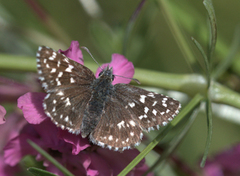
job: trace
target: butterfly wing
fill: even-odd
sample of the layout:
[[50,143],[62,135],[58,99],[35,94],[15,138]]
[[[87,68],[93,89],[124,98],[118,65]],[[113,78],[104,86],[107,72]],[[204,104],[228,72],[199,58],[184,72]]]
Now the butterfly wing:
[[91,84],[95,78],[95,77],[92,71],[86,67],[68,58],[64,55],[55,51],[50,48],[42,46],[39,49],[37,53],[37,67],[40,80],[44,89],[48,93],[44,100],[43,105],[46,114],[54,121],[56,125],[61,127],[63,129],[66,127],[70,132],[75,133],[79,133],[83,115],[86,106],[91,96]]
[[174,117],[178,114],[181,107],[181,106],[180,102],[172,98],[162,94],[159,94],[142,89],[131,85],[123,84],[116,84],[115,87],[115,91],[118,92],[118,97],[119,101],[122,101],[124,105],[126,110],[127,110],[131,113],[129,114],[134,114],[134,118],[143,129],[150,131],[150,130],[159,129],[159,126],[163,126],[167,125],[168,122],[173,120]]
[[164,126],[170,121],[177,115],[181,106],[179,102],[171,98],[164,95],[153,93],[137,87],[125,84],[116,84],[114,87],[114,94],[110,97],[106,103],[103,114],[100,121],[90,136],[91,141],[96,144],[103,147],[108,147],[109,149],[120,150],[124,150],[128,148],[132,148],[140,143],[142,136],[142,130],[148,130],[148,131],[159,128],[159,126]]
[[104,110],[100,120],[94,131],[90,134],[90,139],[93,143],[98,145],[102,147],[108,147],[109,149],[116,150],[123,150],[127,149],[132,148],[136,145],[140,144],[141,139],[143,135],[142,130],[140,126],[134,119],[133,114],[130,114],[124,107],[122,103],[118,100],[116,96],[112,95],[110,99],[106,102]]

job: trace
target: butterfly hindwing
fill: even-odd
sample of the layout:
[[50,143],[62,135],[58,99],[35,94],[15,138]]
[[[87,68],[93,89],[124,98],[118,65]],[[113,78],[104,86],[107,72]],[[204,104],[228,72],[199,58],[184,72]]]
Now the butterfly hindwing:
[[123,84],[117,84],[113,87],[115,87],[115,91],[118,92],[117,95],[118,100],[124,105],[125,109],[125,111],[129,111],[134,117],[134,118],[142,128],[149,131],[154,129],[158,129],[160,125],[161,126],[164,126],[175,117],[178,113],[181,107],[180,103],[172,98],[161,94],[159,94],[142,89],[131,85]]
[[105,106],[101,119],[95,129],[90,135],[90,140],[94,143],[102,147],[106,147],[110,149],[117,150],[121,151],[130,148],[132,148],[137,145],[140,144],[143,134],[142,135],[142,130],[139,124],[134,120],[133,115],[129,113],[131,112],[125,110],[124,106],[118,100],[115,96],[111,96],[113,97],[109,98],[105,105]]

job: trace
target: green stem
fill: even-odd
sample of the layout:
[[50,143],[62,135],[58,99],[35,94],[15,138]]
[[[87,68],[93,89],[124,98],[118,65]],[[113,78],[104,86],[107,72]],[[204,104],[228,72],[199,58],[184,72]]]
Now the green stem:
[[[161,88],[174,90],[183,92],[187,94],[192,97],[198,93],[205,95],[206,93],[207,82],[203,76],[195,74],[177,74],[165,73],[154,71],[147,70],[143,69],[135,69],[135,78],[139,79],[142,85],[152,86]],[[29,71],[36,72],[36,63],[35,59],[31,57],[11,55],[4,54],[0,54],[0,71],[6,70],[19,71]],[[227,104],[235,107],[240,108],[240,94],[214,81],[212,81],[210,89],[210,94],[212,102]],[[86,62],[86,66],[93,70],[97,70],[97,64],[90,62]]]

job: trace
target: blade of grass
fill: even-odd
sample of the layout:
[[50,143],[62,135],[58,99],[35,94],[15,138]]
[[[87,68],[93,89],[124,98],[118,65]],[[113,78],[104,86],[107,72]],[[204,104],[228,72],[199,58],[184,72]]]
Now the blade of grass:
[[33,167],[31,167],[27,169],[29,172],[36,176],[58,176],[50,172],[46,171],[45,170]]
[[160,129],[159,135],[140,153],[131,163],[121,171],[118,176],[124,176],[128,174],[146,155],[165,137],[172,128],[173,127],[177,125],[183,118],[197,106],[198,106],[201,101],[203,100],[203,96],[202,96],[199,94],[197,94],[188,104],[179,114],[170,124],[165,127]]
[[62,165],[50,155],[45,151],[42,149],[36,144],[33,141],[29,140],[28,139],[28,143],[43,156],[54,165],[65,175],[68,176],[75,176]]

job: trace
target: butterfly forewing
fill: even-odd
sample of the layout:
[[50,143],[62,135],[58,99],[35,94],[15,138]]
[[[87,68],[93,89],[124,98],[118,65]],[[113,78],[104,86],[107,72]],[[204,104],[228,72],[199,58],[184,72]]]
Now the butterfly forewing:
[[83,115],[86,106],[91,96],[91,90],[90,88],[91,84],[95,78],[93,72],[86,67],[49,48],[43,46],[38,49],[37,55],[37,67],[40,80],[44,89],[48,93],[44,100],[43,105],[46,114],[59,126],[63,129],[66,128],[71,132],[75,133],[79,133]]

